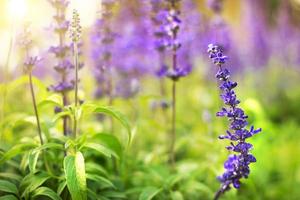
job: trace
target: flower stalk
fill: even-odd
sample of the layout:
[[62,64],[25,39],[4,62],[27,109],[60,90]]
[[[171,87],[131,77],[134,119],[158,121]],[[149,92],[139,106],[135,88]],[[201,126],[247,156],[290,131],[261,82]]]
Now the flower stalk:
[[74,115],[73,130],[74,138],[76,138],[77,133],[78,113],[78,84],[79,80],[78,76],[79,66],[78,58],[79,56],[78,47],[78,43],[81,37],[81,31],[80,20],[79,16],[78,11],[74,9],[73,11],[73,15],[70,32],[71,33],[71,37],[73,44],[73,60],[75,68],[75,78],[74,83],[75,81],[74,96],[75,106]]
[[246,138],[247,139],[260,132],[261,132],[261,129],[255,129],[252,125],[249,130],[246,127],[248,124],[247,120],[248,116],[244,112],[238,105],[240,102],[237,98],[234,89],[237,85],[237,83],[230,80],[230,71],[222,66],[226,61],[228,59],[227,56],[223,55],[222,49],[216,45],[210,44],[208,47],[209,56],[212,60],[214,64],[218,67],[218,71],[215,77],[221,82],[219,87],[222,92],[220,96],[224,102],[225,106],[216,115],[219,117],[227,117],[230,123],[229,128],[226,135],[219,136],[219,139],[227,139],[231,141],[229,146],[225,147],[231,152],[233,152],[224,163],[225,172],[220,176],[218,178],[221,183],[221,187],[217,192],[214,199],[216,200],[233,186],[234,188],[239,189],[241,184],[240,180],[243,178],[248,178],[250,171],[249,165],[254,162],[256,162],[256,158],[251,154],[249,153],[253,146],[252,144],[246,142]]
[[36,98],[33,83],[32,71],[33,69],[40,60],[37,56],[30,56],[30,51],[29,53],[32,44],[31,35],[30,28],[29,30],[29,25],[25,25],[22,33],[20,36],[19,44],[25,52],[25,60],[23,64],[24,64],[24,71],[28,76],[30,91],[34,110],[37,126],[38,134],[41,145],[43,145],[44,144],[41,127],[39,115],[37,107]]
[[33,86],[32,76],[32,72],[31,70],[28,74],[29,80],[30,89],[31,93],[32,101],[34,109],[36,119],[37,123],[37,125],[38,133],[41,145],[45,144],[44,143],[42,136],[42,134],[40,122],[39,115],[38,111],[37,106],[35,95],[34,89]]
[[[56,12],[53,18],[55,22],[55,26],[54,31],[57,35],[59,40],[59,44],[50,47],[49,52],[53,53],[57,59],[57,63],[54,67],[55,71],[60,75],[60,79],[59,83],[50,86],[49,89],[50,90],[61,94],[63,99],[63,106],[67,106],[69,103],[68,96],[68,92],[72,90],[74,86],[68,79],[69,72],[73,67],[68,57],[69,57],[70,46],[66,44],[65,38],[66,36],[66,31],[68,30],[70,22],[66,19],[65,14],[69,4],[69,0],[48,0],[51,5],[55,10]],[[66,115],[63,119],[63,134],[67,137],[69,130],[69,119]]]

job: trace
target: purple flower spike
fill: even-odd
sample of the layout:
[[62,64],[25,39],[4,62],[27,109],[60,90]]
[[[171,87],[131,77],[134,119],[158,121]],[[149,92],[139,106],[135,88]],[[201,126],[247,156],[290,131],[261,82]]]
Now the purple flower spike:
[[248,124],[247,120],[248,116],[244,112],[238,105],[240,102],[237,98],[234,89],[238,84],[229,80],[230,76],[230,73],[228,69],[222,67],[222,64],[224,64],[228,58],[223,54],[222,49],[215,45],[211,44],[208,47],[209,56],[214,64],[219,67],[216,77],[220,82],[221,98],[227,107],[223,107],[221,111],[217,112],[217,117],[227,117],[230,123],[229,128],[226,135],[219,136],[219,139],[226,139],[231,140],[230,146],[225,147],[230,151],[238,154],[231,154],[228,159],[224,164],[225,172],[220,176],[218,178],[222,185],[218,192],[216,193],[215,200],[219,198],[221,194],[230,189],[232,185],[236,189],[240,188],[240,180],[243,178],[247,178],[250,172],[249,164],[257,161],[256,160],[255,157],[248,152],[253,148],[253,145],[244,141],[248,138],[260,132],[262,129],[256,129],[256,131],[252,125],[249,130],[246,128]]

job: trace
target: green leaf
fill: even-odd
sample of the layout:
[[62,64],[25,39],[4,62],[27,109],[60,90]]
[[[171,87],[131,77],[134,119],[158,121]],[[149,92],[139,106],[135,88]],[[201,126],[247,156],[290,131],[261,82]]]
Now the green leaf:
[[30,143],[27,143],[23,144],[18,144],[13,147],[9,150],[1,157],[0,161],[0,165],[4,163],[6,161],[18,155],[18,154],[22,154],[28,151],[28,150],[33,148],[37,146],[36,144]]
[[8,193],[12,193],[17,195],[18,194],[18,190],[15,184],[12,183],[8,181],[2,180],[0,180],[0,191],[2,191]]
[[104,196],[110,199],[127,199],[127,197],[125,193],[114,191],[103,191],[105,192],[101,192],[101,196]]
[[93,191],[89,189],[87,190],[89,199],[99,200],[97,199],[99,199],[97,194]]
[[30,150],[28,153],[28,151],[22,155],[22,158],[20,163],[19,164],[19,169],[24,172],[25,172],[27,167],[29,163],[29,158]]
[[126,129],[128,134],[128,146],[131,142],[132,136],[131,129],[130,125],[125,115],[124,115],[118,111],[117,111],[113,108],[112,107],[100,106],[90,103],[86,103],[82,105],[82,108],[83,112],[92,113],[99,113],[106,114],[113,117],[119,121]]
[[32,198],[35,199],[37,197],[42,196],[46,196],[52,199],[53,200],[62,200],[57,193],[56,193],[51,189],[47,187],[39,187],[41,188],[37,188],[33,193]]
[[30,152],[28,157],[29,165],[30,172],[33,173],[35,172],[36,166],[40,152],[43,150],[48,149],[56,149],[63,150],[64,148],[62,144],[52,143],[47,143],[37,147]]
[[33,150],[34,152],[38,152],[42,150],[49,149],[53,149],[64,150],[64,146],[62,144],[54,143],[46,143],[38,147]]
[[35,173],[36,169],[36,167],[39,155],[39,152],[31,151],[29,155],[28,162],[29,160],[29,168],[31,173]]
[[99,106],[93,111],[96,113],[102,113],[107,114],[113,117],[119,121],[126,129],[128,134],[128,144],[132,143],[131,142],[131,136],[132,138],[131,132],[131,128],[129,123],[125,115],[124,115],[118,111],[117,111],[110,107]]
[[65,157],[64,162],[64,168],[67,185],[73,200],[87,200],[87,193],[86,180],[85,167],[84,158],[81,152],[77,152],[75,156],[73,155],[69,155]]
[[117,159],[118,157],[118,155],[112,150],[103,145],[96,143],[85,143],[83,146],[83,148],[88,148],[96,151],[106,156],[107,157],[111,158],[113,154]]
[[94,181],[100,185],[98,186],[102,189],[107,188],[116,188],[112,182],[106,178],[98,175],[96,174],[87,174],[87,179],[90,180]]
[[68,110],[64,111],[63,111],[56,114],[52,120],[53,123],[55,123],[61,118],[68,116],[72,116],[72,113]]
[[170,189],[183,178],[183,175],[179,174],[175,174],[175,175],[170,176],[165,180],[164,187],[168,189]]
[[30,174],[24,177],[20,184],[20,191],[22,191],[22,195],[21,196],[23,197],[27,195],[31,192],[35,190],[35,189],[39,187],[46,181],[50,178],[51,178],[48,174],[43,172],[41,172],[34,174]]
[[171,196],[172,200],[184,200],[184,198],[182,194],[183,193],[178,192],[180,191],[174,191],[176,192],[171,192]]
[[19,200],[13,195],[6,195],[1,197],[0,196],[0,200]]
[[14,173],[10,173],[6,172],[4,173],[0,173],[0,177],[9,179],[17,181],[21,181],[22,179],[22,177],[21,176]]
[[63,181],[59,184],[57,191],[57,194],[61,195],[61,194],[65,188],[67,184],[67,183],[65,180]]
[[93,191],[90,189],[86,190],[88,191],[88,195],[89,199],[96,200],[109,200],[111,199],[107,199],[106,197],[101,196],[97,194]]
[[91,139],[94,141],[98,143],[102,144],[108,148],[115,152],[115,153],[120,159],[122,156],[122,146],[117,137],[111,134],[97,134]]
[[150,186],[145,188],[144,188],[139,197],[139,200],[151,200],[153,198],[162,191],[162,189],[155,187]]
[[86,166],[86,172],[92,174],[97,174],[102,175],[106,177],[108,177],[109,173],[107,172],[105,168],[100,165],[93,162],[87,162],[85,168]]
[[61,95],[55,94],[53,94],[49,96],[45,99],[38,103],[39,108],[41,106],[42,106],[50,104],[61,107],[63,107],[63,100]]

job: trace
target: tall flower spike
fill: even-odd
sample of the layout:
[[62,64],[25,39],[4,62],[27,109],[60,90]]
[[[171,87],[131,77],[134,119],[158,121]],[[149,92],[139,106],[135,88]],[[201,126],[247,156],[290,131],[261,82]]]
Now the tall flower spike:
[[[54,67],[55,71],[58,73],[60,81],[54,85],[52,85],[47,89],[61,94],[63,98],[63,105],[65,106],[69,104],[67,94],[69,91],[73,89],[74,85],[69,79],[69,73],[73,66],[69,58],[70,54],[70,49],[71,49],[70,45],[66,43],[66,33],[68,29],[70,24],[68,20],[66,20],[65,14],[69,4],[69,0],[48,0],[56,12],[53,17],[54,23],[55,21],[55,26],[53,30],[57,36],[59,43],[49,48],[49,52],[55,55],[57,62]],[[64,116],[63,121],[63,131],[64,135],[68,135],[68,118]],[[60,110],[58,108],[54,110]]]
[[77,114],[78,98],[78,84],[79,80],[78,76],[79,64],[78,60],[79,54],[78,47],[78,43],[81,37],[81,30],[79,14],[78,14],[77,10],[74,9],[73,12],[73,16],[70,30],[71,36],[71,38],[73,42],[72,47],[73,45],[73,54],[75,70],[75,78],[74,82],[75,86],[75,94],[74,98],[75,104],[75,110],[73,126],[73,130],[74,138],[76,138],[77,132],[77,118],[76,114]]
[[81,37],[81,29],[82,29],[80,25],[80,20],[78,12],[75,8],[73,11],[73,15],[72,19],[70,32],[72,41],[74,42],[72,43],[76,43],[79,42],[79,41]]
[[227,117],[230,123],[229,128],[226,135],[219,136],[219,139],[226,139],[231,140],[230,146],[225,147],[231,152],[235,152],[230,155],[228,159],[224,164],[225,172],[220,176],[218,178],[222,185],[218,191],[215,196],[215,200],[216,200],[225,192],[231,188],[232,185],[236,189],[240,188],[240,179],[248,177],[250,172],[249,164],[255,162],[256,162],[256,158],[248,152],[253,148],[252,144],[246,142],[246,139],[251,137],[261,131],[261,129],[254,129],[252,125],[249,130],[246,128],[248,124],[247,120],[248,116],[244,112],[238,105],[240,102],[237,98],[234,89],[237,85],[237,83],[230,80],[230,74],[229,70],[221,66],[229,59],[223,54],[222,49],[215,45],[211,44],[208,47],[209,56],[213,62],[219,69],[215,77],[220,81],[221,99],[224,101],[225,105],[216,115],[219,117]]

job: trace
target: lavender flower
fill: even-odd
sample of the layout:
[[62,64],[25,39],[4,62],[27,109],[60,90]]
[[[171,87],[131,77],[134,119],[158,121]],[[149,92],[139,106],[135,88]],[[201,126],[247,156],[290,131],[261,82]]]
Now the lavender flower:
[[[56,11],[56,13],[53,17],[55,24],[54,33],[58,34],[57,35],[59,40],[59,44],[50,47],[49,52],[54,54],[57,59],[57,63],[54,67],[55,71],[59,74],[60,78],[59,82],[57,84],[49,86],[48,89],[55,92],[61,93],[63,100],[63,104],[64,106],[68,105],[68,101],[67,94],[70,91],[74,88],[74,82],[69,80],[69,74],[70,70],[74,67],[71,63],[69,58],[70,50],[71,50],[70,45],[66,44],[65,40],[66,38],[66,33],[68,30],[70,23],[65,16],[66,10],[69,4],[69,0],[48,0],[49,2]],[[68,132],[69,126],[67,117],[63,117],[63,134],[67,136]]]
[[65,93],[73,89],[73,84],[68,78],[69,71],[73,68],[73,66],[68,57],[70,53],[70,45],[66,45],[65,39],[66,33],[69,27],[70,23],[65,17],[65,13],[67,8],[69,4],[69,0],[48,0],[49,2],[53,7],[56,11],[56,13],[53,17],[53,18],[55,22],[55,26],[54,30],[55,32],[58,36],[59,40],[59,44],[57,45],[52,46],[49,48],[49,52],[54,54],[58,61],[58,63],[53,67],[60,76],[60,82],[55,85],[51,85],[48,89],[55,92],[64,93]]
[[154,17],[152,17],[153,24],[154,24],[156,40],[154,44],[160,55],[160,68],[158,69],[156,74],[160,77],[165,76],[169,77],[173,80],[177,80],[181,77],[185,76],[190,73],[191,69],[190,65],[182,66],[175,64],[177,66],[170,68],[165,63],[165,59],[167,52],[165,51],[171,51],[176,58],[172,58],[177,61],[177,51],[181,48],[181,43],[179,40],[179,35],[180,26],[182,22],[180,18],[180,12],[175,5],[178,1],[171,1],[171,6],[164,6],[162,10],[157,10],[158,5],[164,5],[163,2],[155,1],[155,5],[152,1],[153,12],[157,15]]
[[237,98],[234,89],[237,85],[237,83],[230,80],[230,74],[229,70],[221,66],[227,61],[227,56],[224,56],[222,51],[217,45],[210,44],[208,47],[209,56],[212,60],[215,65],[219,67],[216,77],[220,82],[220,88],[222,92],[220,96],[226,105],[217,114],[218,117],[226,117],[229,119],[230,125],[226,135],[219,136],[220,139],[227,139],[232,141],[227,148],[230,152],[235,152],[238,154],[233,154],[229,156],[228,160],[224,164],[225,172],[221,176],[217,177],[222,184],[214,199],[218,199],[220,195],[231,188],[231,184],[235,188],[240,188],[240,179],[248,177],[250,172],[249,164],[257,161],[256,160],[255,157],[248,152],[253,148],[252,144],[246,142],[246,139],[251,137],[261,131],[261,129],[255,129],[252,125],[249,131],[246,127],[248,124],[247,120],[248,116],[244,112],[238,105],[240,102]]
[[167,36],[165,32],[165,31],[160,28],[162,26],[163,22],[161,18],[161,12],[166,9],[165,1],[161,0],[151,0],[150,3],[151,7],[150,12],[151,19],[154,30],[153,37],[151,37],[155,40],[153,41],[154,47],[157,51],[158,61],[158,67],[155,72],[155,75],[160,78],[164,77],[168,70],[168,67],[165,62],[166,52],[165,53],[166,47],[166,46],[164,42],[164,38]]

